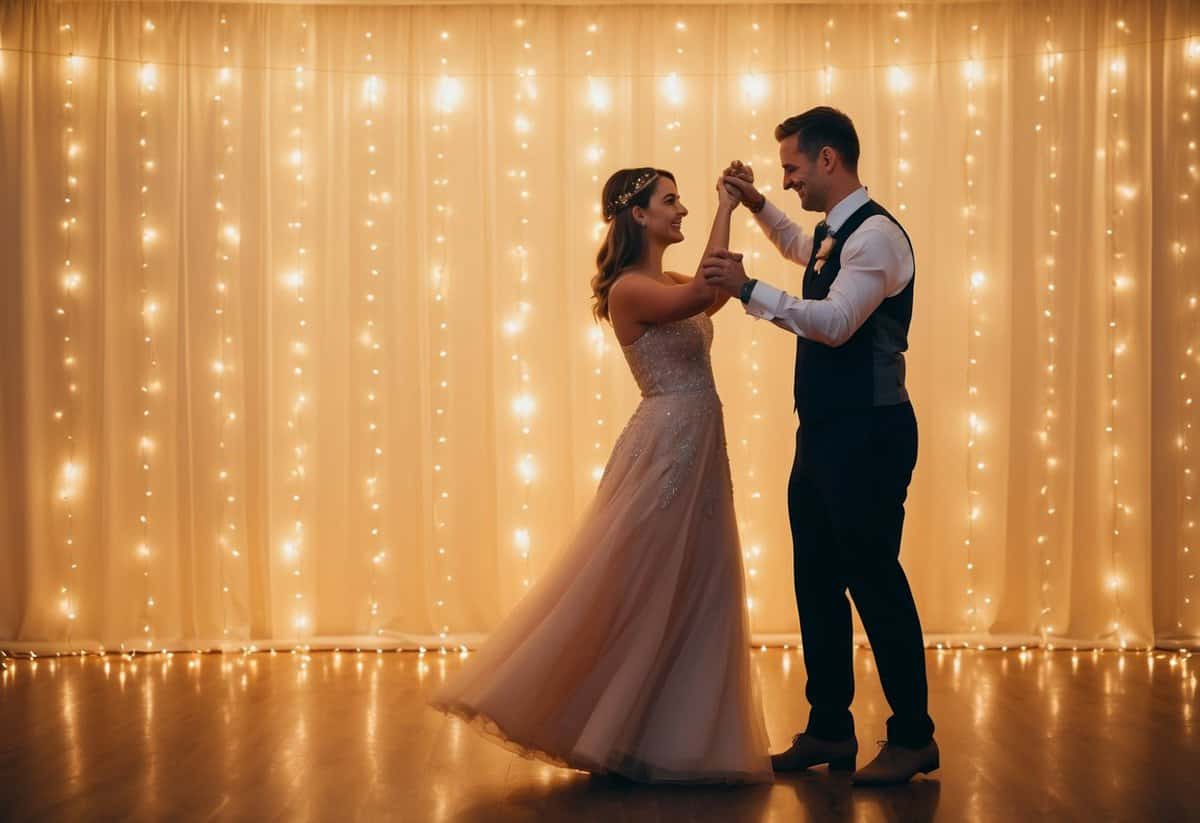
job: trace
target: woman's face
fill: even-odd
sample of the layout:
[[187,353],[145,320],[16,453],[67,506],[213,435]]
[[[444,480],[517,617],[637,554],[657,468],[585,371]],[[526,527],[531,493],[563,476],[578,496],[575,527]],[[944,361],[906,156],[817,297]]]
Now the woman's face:
[[681,224],[688,211],[679,197],[675,182],[669,178],[661,176],[655,181],[649,204],[645,208],[637,207],[634,216],[645,229],[647,240],[656,240],[664,245],[682,242],[684,238],[681,228]]

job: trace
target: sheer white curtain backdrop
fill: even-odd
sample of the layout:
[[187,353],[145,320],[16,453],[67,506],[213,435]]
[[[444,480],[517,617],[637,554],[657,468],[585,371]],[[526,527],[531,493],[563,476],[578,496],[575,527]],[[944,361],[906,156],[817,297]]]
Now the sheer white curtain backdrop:
[[[913,236],[918,271],[908,376],[922,436],[902,550],[930,644],[1196,647],[1200,633],[1196,383],[1200,376],[1200,6],[1187,0],[940,3],[409,5],[81,2],[0,3],[0,648],[15,652],[310,647],[455,648],[484,638],[565,543],[638,396],[610,329],[591,322],[588,282],[602,231],[599,190],[612,169],[643,164],[672,169],[691,213],[667,264],[690,275],[705,241],[717,172],[734,157],[752,163],[770,198],[808,228],[818,220],[780,187],[774,125],[812,105],[834,104],[854,118],[862,142],[861,179]],[[717,316],[714,361],[725,409],[755,643],[798,641],[785,496],[795,425],[790,398],[793,338],[744,314],[736,302]],[[801,271],[780,259],[743,212],[732,235],[752,275],[797,290]]]

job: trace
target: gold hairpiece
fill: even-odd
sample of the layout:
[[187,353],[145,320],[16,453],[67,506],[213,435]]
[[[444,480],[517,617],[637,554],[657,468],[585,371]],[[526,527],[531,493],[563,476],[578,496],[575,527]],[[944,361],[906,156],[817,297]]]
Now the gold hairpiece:
[[632,189],[621,194],[605,206],[604,213],[606,219],[611,220],[620,211],[625,208],[634,197],[659,176],[657,171],[651,170],[644,173],[635,180]]

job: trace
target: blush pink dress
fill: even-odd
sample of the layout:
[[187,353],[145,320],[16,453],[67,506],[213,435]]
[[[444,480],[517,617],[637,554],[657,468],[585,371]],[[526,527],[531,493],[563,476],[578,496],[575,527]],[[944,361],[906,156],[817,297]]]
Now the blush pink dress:
[[708,356],[714,331],[708,316],[702,315],[650,328],[623,351],[644,398],[615,444],[596,494],[569,543],[478,650],[430,697],[430,706],[459,718],[513,752],[560,766],[655,783],[759,783],[773,780],[761,700],[751,666],[749,621],[722,412]]

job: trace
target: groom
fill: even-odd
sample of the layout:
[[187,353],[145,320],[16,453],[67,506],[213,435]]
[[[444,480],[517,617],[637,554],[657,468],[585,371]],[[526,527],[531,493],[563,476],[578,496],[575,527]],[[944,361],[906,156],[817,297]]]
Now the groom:
[[827,762],[831,769],[853,770],[858,749],[850,707],[854,691],[849,590],[867,632],[893,716],[887,721],[887,741],[872,762],[853,776],[855,784],[899,784],[940,765],[927,704],[927,687],[922,631],[910,587],[898,560],[907,491],[917,454],[917,425],[905,386],[905,352],[912,310],[915,267],[911,242],[898,220],[868,196],[858,177],[859,141],[850,117],[823,105],[786,120],[776,128],[785,189],[796,190],[804,210],[826,213],[810,237],[756,190],[752,171],[738,161],[725,170],[724,183],[734,189],[783,256],[805,267],[801,299],[747,276],[739,254],[720,250],[705,257],[701,270],[708,283],[739,297],[749,315],[766,319],[797,336],[793,394],[800,423],[787,495],[794,551],[794,581],[801,626],[810,713],[806,731],[795,736],[790,749],[771,758],[776,771],[799,770]]

